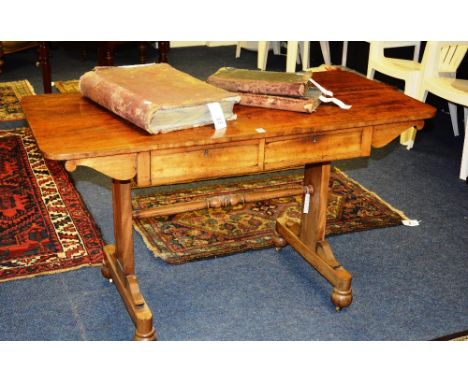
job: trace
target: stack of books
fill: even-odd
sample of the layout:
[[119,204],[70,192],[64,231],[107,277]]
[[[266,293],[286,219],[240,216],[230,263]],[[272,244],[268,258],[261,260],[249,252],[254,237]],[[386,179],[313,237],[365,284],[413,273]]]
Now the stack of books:
[[310,81],[312,74],[311,72],[301,73],[291,73],[240,69],[229,67],[223,67],[207,79],[208,83],[228,91],[237,92],[240,96],[240,104],[242,105],[285,110],[307,113],[314,112],[320,103],[321,92]]

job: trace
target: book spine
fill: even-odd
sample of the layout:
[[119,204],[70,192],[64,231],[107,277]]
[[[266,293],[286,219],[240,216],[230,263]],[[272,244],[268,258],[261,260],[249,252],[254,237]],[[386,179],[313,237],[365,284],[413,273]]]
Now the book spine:
[[241,105],[258,107],[291,111],[307,113],[313,113],[321,101],[314,99],[294,98],[266,95],[244,93],[240,93],[241,97],[240,103]]
[[206,82],[229,91],[238,92],[257,94],[261,94],[289,96],[304,96],[306,89],[305,85],[302,83],[272,82],[266,81],[251,81],[223,78],[213,75],[208,78]]
[[81,94],[89,98],[95,102],[125,119],[133,123],[139,127],[150,132],[149,125],[153,111],[153,103],[134,93],[114,83],[103,78],[97,72],[89,72],[81,76],[79,85]]

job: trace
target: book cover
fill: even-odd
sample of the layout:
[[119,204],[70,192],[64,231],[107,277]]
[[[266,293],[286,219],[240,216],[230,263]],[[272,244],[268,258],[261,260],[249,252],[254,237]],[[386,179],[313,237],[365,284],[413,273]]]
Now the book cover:
[[152,134],[206,125],[213,123],[207,103],[218,102],[221,106],[226,120],[231,120],[237,118],[233,111],[233,105],[239,102],[240,98],[237,94],[216,87],[180,71],[165,63],[114,67],[97,67],[81,76],[79,85],[81,94]]
[[258,94],[262,94],[299,97],[306,97],[310,96],[310,91],[314,91],[314,86],[308,81],[313,74],[309,72],[303,73],[293,73],[253,70],[223,67],[207,79],[207,82],[214,85],[229,91]]
[[320,103],[319,97],[303,98],[297,98],[262,94],[240,93],[241,98],[239,103],[242,105],[274,109],[307,113],[311,113],[316,110],[316,109]]

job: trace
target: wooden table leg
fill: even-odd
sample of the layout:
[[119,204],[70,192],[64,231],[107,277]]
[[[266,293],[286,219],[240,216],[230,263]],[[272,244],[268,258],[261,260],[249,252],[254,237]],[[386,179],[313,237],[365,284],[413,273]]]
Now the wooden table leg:
[[101,66],[113,66],[113,59],[115,43],[110,41],[103,41],[105,42],[100,42],[98,45],[98,65]]
[[160,63],[167,63],[168,61],[168,57],[167,59],[169,48],[169,41],[158,41],[158,48],[159,52],[158,61]]
[[131,188],[130,181],[125,181],[113,180],[112,186],[114,221],[115,245],[107,245],[105,248],[105,256],[102,271],[103,276],[113,280],[136,327],[134,340],[156,340],[156,334],[153,324],[152,313],[145,301],[140,291],[134,267],[134,249],[132,225]]
[[301,223],[294,222],[285,217],[279,218],[276,223],[276,231],[280,235],[314,268],[334,286],[331,296],[331,299],[338,309],[348,306],[352,303],[351,275],[335,258],[329,244],[325,239],[325,231],[327,204],[327,200],[329,185],[330,172],[331,168],[330,163],[323,164],[310,164],[305,166],[304,181],[304,186],[308,186],[313,191],[310,196],[309,208],[307,213],[303,213]]
[[140,42],[138,42],[138,60],[140,64],[145,64],[146,62],[147,43],[144,41]]
[[49,53],[49,46],[48,42],[41,41],[43,42],[39,42],[39,61],[41,68],[43,84],[44,93],[52,93],[51,74],[50,60]]

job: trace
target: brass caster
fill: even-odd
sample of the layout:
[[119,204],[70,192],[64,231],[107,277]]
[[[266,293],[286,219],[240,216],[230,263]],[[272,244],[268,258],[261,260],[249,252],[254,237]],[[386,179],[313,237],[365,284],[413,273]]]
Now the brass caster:
[[157,339],[156,331],[155,330],[153,326],[150,331],[147,333],[143,335],[138,332],[138,329],[136,329],[135,334],[133,340],[136,341],[156,341]]
[[109,270],[109,269],[104,261],[102,266],[100,270],[103,277],[109,280],[110,278],[111,280],[111,274]]
[[337,306],[335,306],[336,313],[337,312],[339,312],[343,309],[341,307]]
[[113,279],[111,278],[108,279],[109,283],[113,284],[111,283],[113,283]]
[[279,252],[277,253],[281,252],[282,248],[283,247],[275,247],[276,252]]
[[351,288],[348,290],[343,291],[336,288],[333,288],[333,290],[331,296],[331,300],[333,304],[336,307],[337,311],[342,308],[350,305],[353,297]]
[[272,237],[272,243],[275,248],[277,252],[280,252],[282,248],[286,246],[287,244],[286,240],[282,237],[278,235],[276,231],[275,232]]

